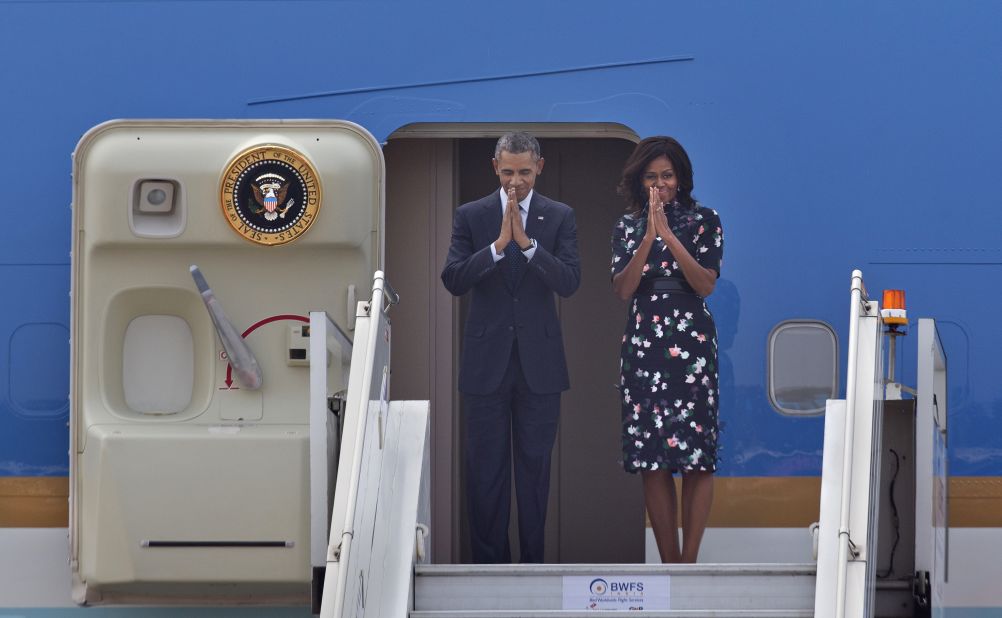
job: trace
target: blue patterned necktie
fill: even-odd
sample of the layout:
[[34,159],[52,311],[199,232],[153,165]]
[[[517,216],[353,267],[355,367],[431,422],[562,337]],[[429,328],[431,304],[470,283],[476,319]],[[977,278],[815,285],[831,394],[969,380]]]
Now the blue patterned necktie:
[[514,290],[518,283],[527,260],[519,247],[515,241],[512,240],[504,247],[505,261],[507,265],[505,270],[508,283],[510,289]]

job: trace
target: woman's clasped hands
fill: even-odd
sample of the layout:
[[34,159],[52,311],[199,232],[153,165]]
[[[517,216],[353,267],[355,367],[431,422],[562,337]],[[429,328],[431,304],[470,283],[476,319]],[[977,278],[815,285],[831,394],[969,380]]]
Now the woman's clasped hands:
[[658,190],[654,185],[649,188],[649,199],[647,213],[647,227],[645,233],[645,240],[649,240],[653,241],[655,237],[659,237],[663,240],[668,239],[673,233],[669,228],[666,215],[664,211],[664,205],[660,198]]

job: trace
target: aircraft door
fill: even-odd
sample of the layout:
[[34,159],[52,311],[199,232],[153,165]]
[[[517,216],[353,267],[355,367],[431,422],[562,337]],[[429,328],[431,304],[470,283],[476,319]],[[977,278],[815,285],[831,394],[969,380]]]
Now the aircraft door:
[[[75,601],[91,603],[132,599],[212,599],[308,602],[311,582],[308,312],[324,311],[350,335],[356,289],[368,293],[373,271],[382,268],[384,163],[378,143],[362,128],[344,121],[113,121],[96,127],[81,139],[74,156],[71,348],[71,552]],[[331,354],[328,370],[329,395],[345,388],[340,357]]]

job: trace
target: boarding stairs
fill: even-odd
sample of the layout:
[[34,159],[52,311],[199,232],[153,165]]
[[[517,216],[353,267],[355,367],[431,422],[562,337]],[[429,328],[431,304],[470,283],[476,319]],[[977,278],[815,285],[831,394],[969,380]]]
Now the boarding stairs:
[[[350,393],[356,378],[349,380],[348,413],[338,473],[320,614],[324,618],[374,616],[516,618],[620,616],[625,610],[653,617],[824,617],[923,616],[931,603],[930,591],[916,589],[915,581],[937,581],[941,569],[917,549],[903,569],[926,570],[921,578],[876,578],[883,551],[878,544],[877,531],[887,480],[880,470],[886,381],[883,372],[883,331],[877,302],[867,298],[861,273],[853,271],[846,399],[827,401],[820,522],[805,533],[805,553],[813,540],[816,562],[797,564],[652,564],[452,565],[427,563],[427,401],[386,404],[385,383],[377,389],[373,376],[388,375],[389,339],[383,336],[385,314],[378,284],[370,304],[359,313],[352,374],[364,373],[354,364],[364,332],[382,350],[369,355],[379,361],[365,370],[365,402]],[[945,436],[945,417],[934,419],[922,406],[936,399],[923,393],[934,393],[945,402],[945,361],[931,320],[920,320],[917,434],[924,422]],[[916,486],[934,482],[933,452],[916,449]],[[937,546],[935,532],[914,524],[899,531],[915,535],[916,546]],[[400,444],[398,454],[384,445]]]
[[[415,568],[415,610],[410,613],[411,618],[446,618],[460,616],[491,618],[520,618],[621,615],[632,608],[644,616],[674,617],[812,617],[816,570],[814,564],[772,564],[592,565],[420,565]],[[629,591],[617,598],[608,590],[597,597],[607,597],[606,609],[587,609],[591,603],[585,593],[569,598],[567,587],[588,593],[588,583],[597,580],[622,583],[641,582],[650,585],[660,580],[667,594],[658,600],[646,595],[647,601],[662,609],[639,609],[640,603],[629,604]],[[580,605],[578,609],[569,608],[576,600]]]

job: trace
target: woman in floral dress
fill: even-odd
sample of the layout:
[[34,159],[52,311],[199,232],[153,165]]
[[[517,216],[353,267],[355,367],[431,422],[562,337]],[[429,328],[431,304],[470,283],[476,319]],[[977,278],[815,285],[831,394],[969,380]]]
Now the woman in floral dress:
[[[623,425],[623,461],[626,472],[642,474],[646,508],[663,562],[695,562],[713,498],[713,474],[716,469],[719,403],[716,328],[704,300],[714,289],[720,270],[724,240],[718,213],[697,203],[692,196],[693,178],[690,159],[680,144],[670,137],[657,136],[641,141],[625,164],[619,188],[630,204],[630,212],[619,219],[612,233],[612,280],[615,294],[631,303],[622,345],[620,383]],[[676,494],[673,472],[682,476],[682,543],[680,548],[677,532]]]

